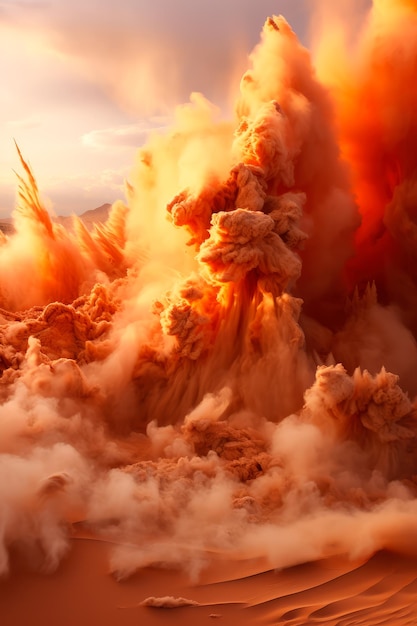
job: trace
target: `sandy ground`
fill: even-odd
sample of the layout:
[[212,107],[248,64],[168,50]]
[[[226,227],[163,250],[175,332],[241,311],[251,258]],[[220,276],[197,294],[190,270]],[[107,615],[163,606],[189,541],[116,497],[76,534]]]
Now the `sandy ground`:
[[[144,568],[127,580],[117,581],[109,572],[109,543],[94,538],[80,537],[73,540],[70,553],[55,573],[47,574],[31,571],[18,555],[13,556],[11,575],[0,582],[1,626],[41,625],[80,626],[98,624],[102,626],[158,625],[178,623],[186,625],[218,623],[223,625],[286,624],[293,626],[324,624],[331,626],[366,625],[398,625],[415,624],[417,620],[417,559],[381,551],[367,561],[351,561],[345,558],[333,558],[299,565],[283,571],[268,571],[260,561],[229,562],[218,556],[195,582],[184,572],[160,568]],[[163,603],[162,607],[146,606],[145,600],[152,604]],[[188,600],[189,606],[171,606],[184,601]]]

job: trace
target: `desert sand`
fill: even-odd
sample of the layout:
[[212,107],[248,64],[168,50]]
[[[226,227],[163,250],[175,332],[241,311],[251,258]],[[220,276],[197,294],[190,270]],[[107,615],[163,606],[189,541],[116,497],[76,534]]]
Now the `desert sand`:
[[382,550],[369,559],[352,561],[344,557],[333,557],[291,567],[282,571],[265,569],[265,563],[254,561],[233,562],[218,555],[195,582],[186,573],[162,567],[143,568],[128,580],[119,583],[110,573],[108,566],[108,545],[104,541],[88,538],[75,538],[69,555],[53,575],[30,572],[17,557],[12,577],[2,583],[0,590],[2,622],[5,626],[16,626],[30,620],[30,624],[59,624],[63,626],[100,624],[104,626],[144,624],[148,625],[218,623],[227,625],[286,624],[294,626],[325,624],[331,626],[348,625],[414,624],[417,617],[417,559]]

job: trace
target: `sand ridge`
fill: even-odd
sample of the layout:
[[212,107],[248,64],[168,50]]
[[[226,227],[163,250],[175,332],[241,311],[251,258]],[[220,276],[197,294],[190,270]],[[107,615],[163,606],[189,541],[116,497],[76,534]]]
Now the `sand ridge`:
[[[293,626],[324,624],[331,626],[395,624],[400,626],[413,623],[417,617],[417,560],[385,551],[378,553],[368,560],[353,562],[345,557],[336,557],[299,565],[280,571],[261,571],[260,563],[213,560],[199,581],[192,581],[187,573],[162,567],[143,568],[126,581],[116,581],[108,569],[108,544],[104,540],[75,538],[70,553],[53,575],[30,570],[18,555],[13,563],[13,575],[0,585],[0,604],[3,626],[17,626],[25,621],[29,613],[32,625],[54,624],[87,626],[92,623],[127,626],[139,623],[152,625],[209,623],[218,619],[220,624],[287,624]],[[161,607],[143,605],[149,597],[160,601]],[[195,606],[181,606],[188,601]]]

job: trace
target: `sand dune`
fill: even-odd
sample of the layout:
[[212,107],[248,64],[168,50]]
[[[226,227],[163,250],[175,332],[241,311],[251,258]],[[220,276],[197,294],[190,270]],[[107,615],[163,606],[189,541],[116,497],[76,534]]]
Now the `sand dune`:
[[[414,624],[417,618],[417,560],[385,551],[378,553],[368,560],[352,561],[344,557],[335,557],[292,567],[281,571],[264,571],[263,564],[255,561],[233,562],[219,558],[211,562],[198,581],[191,580],[185,572],[159,567],[144,568],[127,580],[118,583],[109,572],[108,559],[109,543],[97,539],[75,538],[68,556],[53,575],[30,571],[17,555],[14,560],[12,576],[0,584],[1,615],[4,626],[17,626],[30,620],[33,625],[50,624],[89,626],[93,624],[130,626],[141,624],[156,626],[175,623],[187,625],[217,623],[228,625],[286,624],[293,626],[324,624],[331,626],[394,624],[398,626]],[[147,602],[159,606],[143,606]]]

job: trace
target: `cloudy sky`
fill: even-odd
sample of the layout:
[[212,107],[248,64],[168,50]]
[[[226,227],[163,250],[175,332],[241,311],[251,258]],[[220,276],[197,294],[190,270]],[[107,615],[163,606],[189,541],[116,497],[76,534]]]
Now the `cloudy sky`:
[[230,106],[231,82],[236,86],[248,53],[256,43],[265,18],[272,14],[283,14],[304,43],[308,43],[308,17],[313,0],[125,0],[0,0],[0,195],[0,218],[13,210],[16,185],[15,171],[20,169],[13,141],[14,138],[34,170],[39,186],[57,214],[83,211],[123,196],[123,181],[128,175],[136,150],[145,140],[149,128],[165,127],[175,104],[186,102],[191,91],[200,91],[226,113]]

